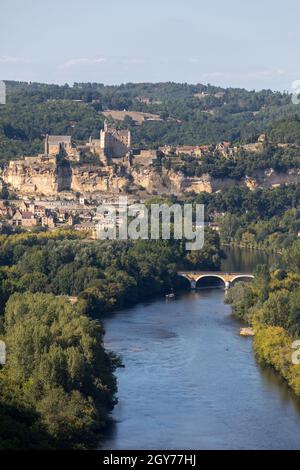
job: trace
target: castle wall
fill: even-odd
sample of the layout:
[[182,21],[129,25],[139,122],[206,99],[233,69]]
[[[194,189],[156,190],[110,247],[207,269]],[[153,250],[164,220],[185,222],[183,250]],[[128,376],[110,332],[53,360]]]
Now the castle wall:
[[129,146],[127,146],[127,142],[126,139],[121,139],[116,137],[112,134],[106,131],[101,131],[100,143],[101,147],[101,148],[104,152],[104,154],[111,158],[121,158],[125,156],[129,150]]

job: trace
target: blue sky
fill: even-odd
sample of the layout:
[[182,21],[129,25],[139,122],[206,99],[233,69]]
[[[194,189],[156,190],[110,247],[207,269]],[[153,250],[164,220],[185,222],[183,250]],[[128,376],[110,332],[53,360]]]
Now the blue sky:
[[223,86],[244,87],[248,89],[270,88],[290,91],[292,81],[300,79],[299,51],[300,47],[300,0],[205,0],[34,0],[1,0],[0,59],[0,79],[34,81],[53,83],[71,83],[81,81],[101,82],[107,84],[148,81],[172,81],[194,83],[209,83]]

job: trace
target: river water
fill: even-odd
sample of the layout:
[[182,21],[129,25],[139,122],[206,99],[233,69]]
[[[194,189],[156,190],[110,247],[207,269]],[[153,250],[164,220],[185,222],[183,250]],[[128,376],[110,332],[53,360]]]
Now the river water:
[[[106,347],[122,355],[125,368],[117,371],[119,402],[112,415],[114,422],[102,446],[106,449],[300,449],[300,403],[280,377],[270,369],[259,366],[254,358],[251,339],[239,336],[241,324],[232,316],[230,306],[224,304],[224,291],[218,288],[185,293],[169,303],[161,299],[116,313],[105,320],[106,336]],[[249,270],[250,265],[245,266],[241,260],[246,255],[252,260],[257,256],[257,262],[262,262],[262,255],[234,250],[221,268],[227,271]]]

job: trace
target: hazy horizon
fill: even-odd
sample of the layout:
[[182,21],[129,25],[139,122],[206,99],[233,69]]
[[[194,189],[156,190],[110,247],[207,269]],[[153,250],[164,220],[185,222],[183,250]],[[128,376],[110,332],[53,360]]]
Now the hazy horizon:
[[236,86],[223,86],[217,83],[212,83],[208,82],[206,83],[200,82],[196,83],[188,82],[181,82],[172,80],[164,81],[156,81],[158,82],[150,81],[132,81],[116,83],[105,83],[98,81],[92,81],[68,82],[61,83],[55,82],[40,81],[26,80],[9,80],[4,78],[3,81],[6,82],[24,83],[33,84],[43,84],[47,85],[62,86],[67,85],[72,88],[76,83],[88,84],[86,83],[94,83],[103,85],[109,87],[114,87],[125,86],[129,84],[135,84],[133,85],[144,84],[150,84],[152,85],[168,83],[180,84],[186,84],[189,86],[195,86],[199,85],[208,86],[213,86],[217,88],[230,89],[243,89],[247,91],[253,91],[258,92],[266,90],[271,90],[272,92],[289,93],[293,93],[293,90],[277,90],[271,87],[267,87],[259,89],[242,87]]
[[280,5],[268,0],[254,0],[248,5],[235,0],[214,0],[208,4],[202,0],[171,0],[144,2],[136,0],[114,0],[108,4],[101,0],[53,0],[49,3],[36,0],[11,0],[1,5],[2,23],[0,33],[0,79],[20,81],[61,84],[79,82],[95,82],[107,85],[119,85],[123,83],[149,83],[170,82],[194,84],[198,83],[251,90],[271,89],[275,91],[290,91],[292,82],[300,78],[300,68],[296,60],[300,38],[298,19],[300,4],[295,0],[288,0]]

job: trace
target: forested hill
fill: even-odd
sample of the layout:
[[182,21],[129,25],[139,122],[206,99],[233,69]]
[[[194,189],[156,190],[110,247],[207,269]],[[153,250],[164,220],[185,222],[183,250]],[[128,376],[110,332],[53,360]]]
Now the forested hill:
[[75,140],[83,141],[91,135],[96,137],[104,119],[102,112],[107,109],[145,112],[157,115],[159,121],[149,120],[138,126],[129,116],[119,125],[130,127],[133,135],[133,144],[137,146],[155,147],[159,145],[169,144],[173,145],[188,144],[193,145],[211,143],[226,140],[237,142],[248,142],[254,140],[262,132],[268,132],[276,122],[282,123],[287,118],[299,116],[300,106],[292,104],[290,94],[265,90],[257,92],[231,88],[225,89],[208,85],[199,84],[195,85],[170,83],[146,83],[134,84],[130,83],[118,86],[105,86],[99,83],[75,83],[74,86],[18,82],[7,82],[7,105],[0,105],[0,159],[3,161],[22,154],[28,155],[41,151],[43,136],[47,133],[72,135]]

